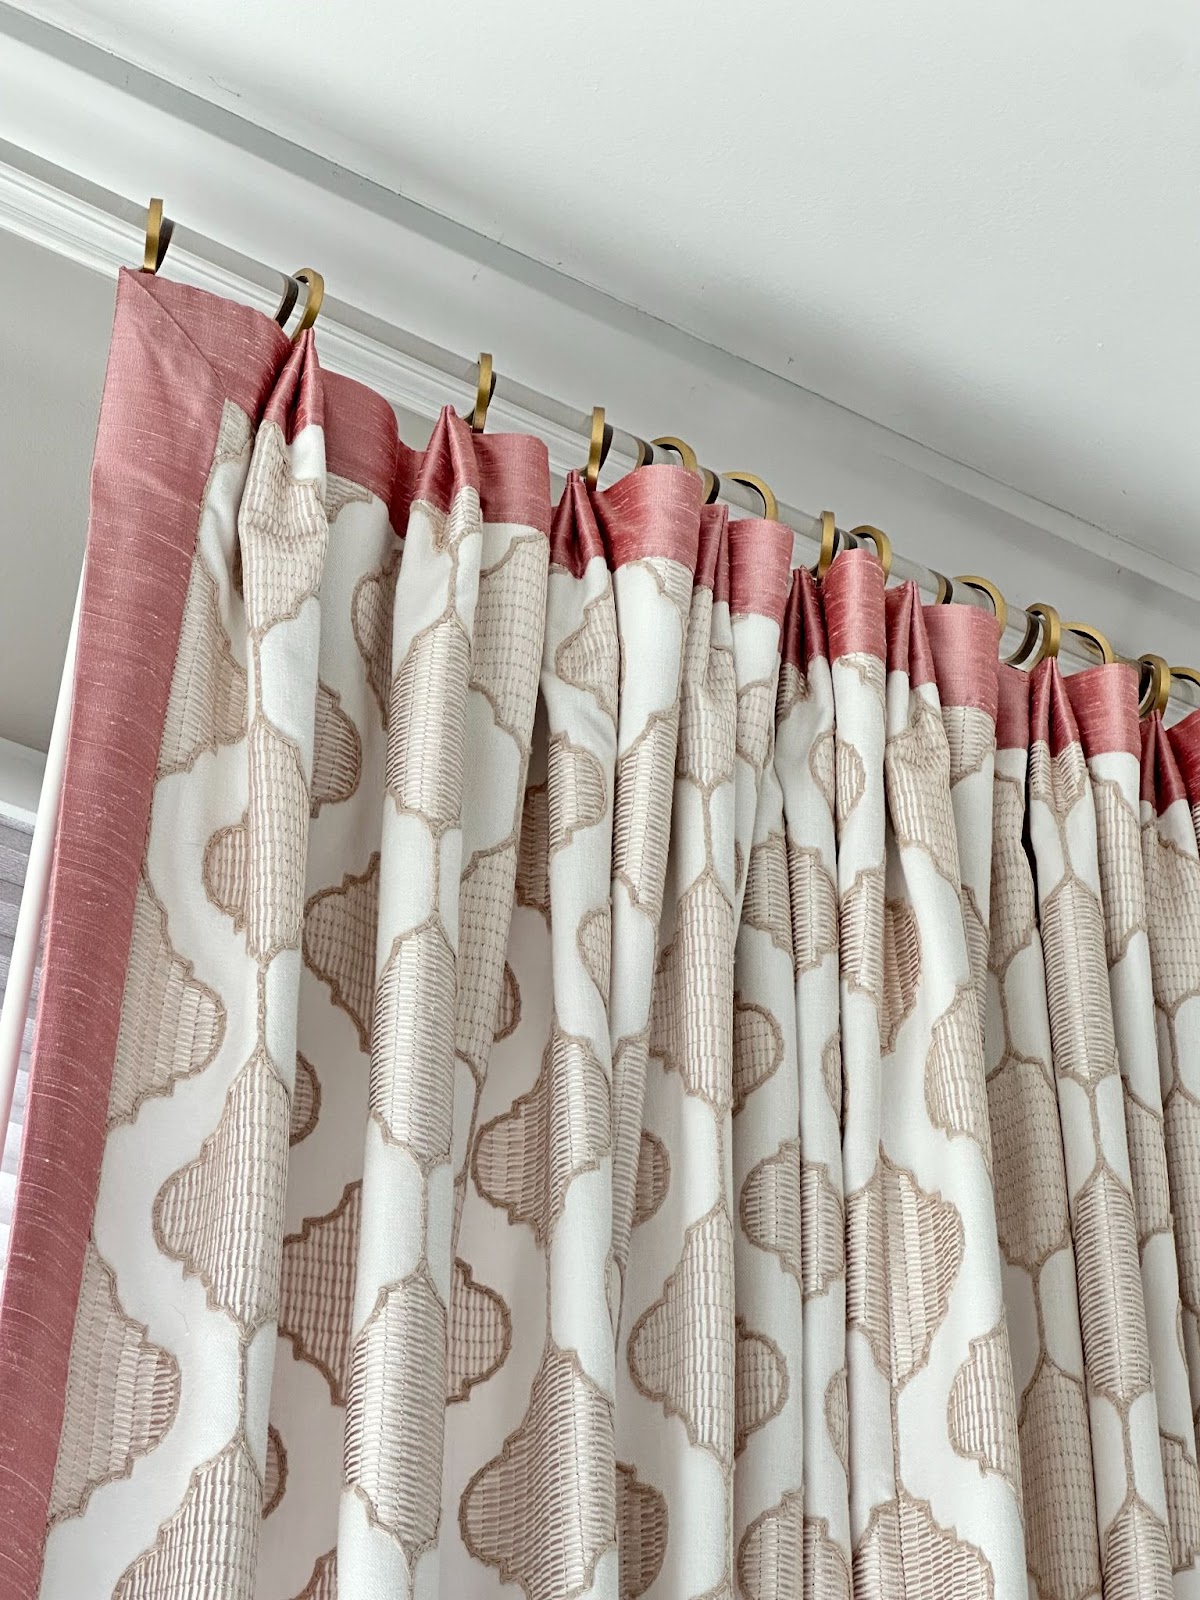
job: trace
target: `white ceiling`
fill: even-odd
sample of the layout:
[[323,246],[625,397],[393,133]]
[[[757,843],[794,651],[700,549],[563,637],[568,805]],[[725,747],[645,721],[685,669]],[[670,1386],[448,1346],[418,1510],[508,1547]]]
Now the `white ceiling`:
[[1124,0],[982,0],[953,7],[940,0],[862,0],[850,5],[747,4],[730,11],[679,0],[599,7],[540,0],[468,8],[361,0],[298,8],[288,0],[162,6],[159,0],[42,1],[24,8],[468,225],[1084,519],[1147,544],[1179,565],[1200,570],[1200,453],[1194,445],[1200,414],[1200,10],[1187,0],[1134,9]]

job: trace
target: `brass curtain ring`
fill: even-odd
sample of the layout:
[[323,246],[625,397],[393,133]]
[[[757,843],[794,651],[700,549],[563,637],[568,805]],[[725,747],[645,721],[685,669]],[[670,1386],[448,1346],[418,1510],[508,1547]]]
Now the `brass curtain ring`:
[[1082,622],[1062,622],[1062,629],[1082,639],[1096,650],[1103,664],[1113,664],[1116,659],[1114,650],[1106,636],[1092,625]]
[[488,409],[495,390],[496,376],[494,372],[492,354],[482,351],[478,359],[477,390],[474,406],[469,419],[472,432],[480,433],[484,431]]
[[1143,718],[1164,712],[1170,695],[1172,670],[1161,655],[1150,652],[1138,657],[1139,665],[1148,670],[1149,678],[1139,702],[1139,716]]
[[669,449],[678,455],[685,469],[694,473],[700,470],[698,460],[694,451],[686,442],[675,436],[658,436],[651,441],[653,445]]
[[998,626],[999,634],[1002,638],[1007,622],[1007,604],[999,588],[989,580],[977,575],[956,575],[954,582],[960,582],[985,596],[990,601]]
[[303,312],[292,337],[295,341],[306,331],[313,326],[318,316],[323,302],[324,292],[324,278],[316,269],[305,267],[295,271],[292,275],[299,284],[305,285],[307,292]]
[[953,586],[951,580],[935,569],[931,569],[932,575],[938,580],[933,605],[940,605],[950,603],[953,592]]
[[155,197],[150,200],[147,214],[142,271],[155,275],[164,261],[170,242],[174,226],[173,222],[164,215],[162,198]]
[[814,571],[817,579],[823,579],[832,563],[836,550],[837,532],[834,513],[825,509],[820,515],[821,529],[821,543],[819,557]]
[[295,278],[287,274],[281,274],[284,285],[279,304],[273,318],[280,327],[284,327],[294,308],[299,296],[299,284]]
[[1026,608],[1029,615],[1040,621],[1040,643],[1030,662],[1031,669],[1037,666],[1043,661],[1056,659],[1060,648],[1062,624],[1057,610],[1051,605],[1040,603],[1034,603]]
[[720,479],[716,474],[706,467],[700,467],[702,482],[702,504],[707,505],[713,504],[719,496],[721,487]]
[[633,470],[654,462],[654,452],[652,446],[638,436],[632,436],[637,447],[637,452]]
[[889,576],[892,562],[892,547],[890,539],[883,531],[876,527],[864,524],[849,530],[853,536],[865,538],[871,542],[882,567],[885,583]]
[[779,509],[775,495],[765,481],[754,473],[739,471],[728,471],[722,475],[725,481],[740,483],[754,490],[763,501],[763,513],[766,520],[779,521]]
[[605,423],[605,411],[603,407],[594,407],[592,413],[589,453],[584,475],[588,489],[596,489],[599,473],[607,456],[612,441],[612,429]]

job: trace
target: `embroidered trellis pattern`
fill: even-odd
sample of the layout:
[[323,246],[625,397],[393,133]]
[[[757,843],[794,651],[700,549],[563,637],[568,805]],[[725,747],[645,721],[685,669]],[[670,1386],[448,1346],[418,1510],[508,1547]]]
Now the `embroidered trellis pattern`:
[[1188,736],[1193,718],[1167,733],[1156,714],[1143,725],[1141,738],[1140,813],[1150,969],[1154,1003],[1167,1171],[1179,1284],[1181,1345],[1186,1364],[1192,1426],[1170,1440],[1162,1426],[1166,1408],[1160,1404],[1159,1416],[1173,1555],[1177,1567],[1195,1568],[1194,1532],[1171,1499],[1171,1478],[1195,1459],[1196,1427],[1200,1414],[1200,1194],[1195,1140],[1199,1132],[1198,1097],[1200,1086],[1200,862],[1194,818],[1200,814],[1190,797],[1197,793],[1197,753]]
[[1082,1347],[1088,1382],[1101,1571],[1105,1591],[1167,1595],[1172,1592],[1172,1563],[1146,1307],[1142,1293],[1137,1220],[1106,951],[1106,927],[1094,795],[1075,714],[1056,661],[1038,667],[1032,683],[1029,818],[1039,899],[1051,1038],[1059,1099],[1075,1255]]
[[989,1116],[992,1138],[998,1238],[1008,1280],[1007,1304],[1025,1505],[1028,1570],[1038,1595],[1081,1598],[1102,1593],[1090,1422],[1062,1136],[1059,1128],[1044,967],[1033,876],[1024,841],[1029,730],[1029,679],[1015,667],[1000,668],[992,822],[987,1050]]
[[[530,437],[478,435],[447,409],[422,451],[407,449],[380,397],[320,370],[313,343],[179,285],[131,274],[123,283],[107,407],[139,472],[98,498],[89,581],[124,581],[130,551],[173,555],[172,600],[120,648],[163,653],[155,722],[130,698],[149,825],[119,845],[120,993],[90,995],[83,953],[38,1035],[85,1001],[104,1047],[35,1059],[14,1242],[48,1198],[74,1203],[43,1127],[82,1102],[100,1182],[63,1230],[76,1252],[16,1250],[0,1331],[17,1348],[71,1268],[71,1321],[48,1327],[57,1420],[27,1454],[0,1409],[0,1467],[11,1498],[40,1506],[36,1536],[0,1539],[5,1600],[501,1600],[999,1600],[1200,1595],[1200,844],[1200,720],[1139,728],[1130,671],[1001,668],[993,620],[964,606],[925,607],[864,548],[843,553],[819,580],[783,526],[703,505],[699,477],[657,464],[593,490],[572,472],[553,507],[546,449]],[[56,896],[49,949],[76,944]],[[95,648],[97,618],[86,609],[80,659]],[[153,372],[156,407],[126,388]]]
[[1134,686],[1129,676],[1090,671],[1067,680],[1067,694],[1076,718],[1092,789],[1114,1034],[1122,1083],[1129,1168],[1158,1432],[1174,1592],[1200,1594],[1200,1492],[1185,1351],[1180,1337],[1180,1283],[1172,1215],[1148,929],[1147,885],[1142,862],[1140,816],[1140,742]]

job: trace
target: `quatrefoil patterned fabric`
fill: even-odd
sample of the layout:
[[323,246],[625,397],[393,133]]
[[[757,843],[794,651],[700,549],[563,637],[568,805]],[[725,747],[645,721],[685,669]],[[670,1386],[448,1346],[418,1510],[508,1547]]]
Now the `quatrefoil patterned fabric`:
[[294,346],[260,314],[142,274],[123,274],[99,435],[74,710],[0,1344],[0,1590],[14,1600],[1110,1600],[1200,1596],[1200,850],[1200,721],[1139,724],[1129,669],[1002,668],[992,619],[887,583],[873,551],[845,551],[818,582],[787,528],[702,505],[699,478],[659,464],[593,492],[574,473],[553,493],[545,447],[532,437],[476,435],[448,408],[414,450],[379,395],[320,369],[311,332]]

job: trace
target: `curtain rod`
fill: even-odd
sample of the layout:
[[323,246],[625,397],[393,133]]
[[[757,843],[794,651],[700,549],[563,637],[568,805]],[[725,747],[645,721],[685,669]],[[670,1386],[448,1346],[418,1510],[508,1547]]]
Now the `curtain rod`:
[[[328,294],[324,297],[319,320],[335,343],[330,369],[338,371],[340,354],[352,357],[341,365],[359,365],[355,357],[400,364],[427,394],[427,410],[437,406],[429,380],[433,376],[461,386],[469,396],[476,388],[480,361],[464,357],[396,324]],[[512,430],[550,436],[551,464],[560,472],[585,461],[594,418],[500,371],[494,374],[492,413]],[[184,225],[170,223],[171,264],[198,269],[202,285],[230,297],[245,298],[249,288],[274,297],[289,275]],[[91,211],[133,230],[127,247],[109,241],[109,265],[136,265],[138,243],[145,240],[147,207],[88,181],[1,139],[0,158]],[[953,599],[992,612],[991,585],[973,587],[925,567],[892,550],[890,573],[911,580],[933,600]],[[1081,668],[1099,663],[1095,630],[1062,621],[1057,654]],[[631,470],[644,458],[642,438],[618,426],[611,426],[606,461]],[[820,546],[823,517],[779,500],[776,515],[803,540]],[[1005,637],[1036,641],[1049,622],[1045,615],[1007,603]],[[761,515],[763,508],[758,492],[726,478],[720,482],[719,499],[732,507]],[[1200,682],[1176,676],[1170,680],[1170,701],[1183,713],[1200,707]],[[861,542],[850,530],[838,530],[839,550]]]
[[[480,379],[480,358],[474,361],[335,297],[324,296],[320,320],[346,327],[374,343],[473,391]],[[541,431],[531,427],[520,428],[513,411],[580,439],[579,456],[584,458],[595,414],[579,410],[502,372],[492,372],[492,404],[522,431]],[[914,581],[920,590],[938,601],[953,599],[991,612],[995,609],[986,584],[975,586],[925,567],[891,548],[890,573]],[[263,289],[289,275],[223,246],[196,231],[176,226],[172,240],[186,253],[216,261],[218,253]],[[1097,665],[1103,656],[1089,641],[1105,640],[1089,627],[1074,633],[1074,625],[1054,619],[1059,658],[1068,658],[1081,667]],[[609,424],[605,465],[615,459],[631,470],[644,458],[646,443],[639,435]],[[1005,601],[1005,636],[1035,643],[1051,619]],[[819,547],[822,539],[822,517],[777,499],[775,515],[799,537]],[[764,508],[759,492],[727,478],[719,479],[719,499],[726,504],[759,515]],[[1169,698],[1185,713],[1200,706],[1200,685],[1188,679],[1171,678]],[[145,210],[121,196],[122,218],[145,228]],[[852,530],[837,529],[839,550],[861,542]],[[1117,658],[1139,669],[1140,663],[1115,653]]]

